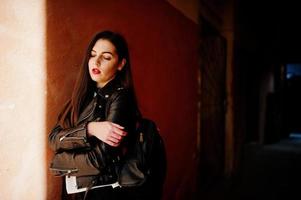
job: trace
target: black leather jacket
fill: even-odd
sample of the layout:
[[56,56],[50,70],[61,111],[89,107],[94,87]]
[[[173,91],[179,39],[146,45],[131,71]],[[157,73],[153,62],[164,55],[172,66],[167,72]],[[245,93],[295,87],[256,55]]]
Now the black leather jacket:
[[[94,92],[94,96],[81,113],[75,126],[64,130],[61,126],[57,125],[53,128],[49,135],[49,139],[50,147],[54,150],[55,154],[50,168],[59,171],[60,175],[64,175],[69,174],[77,176],[77,184],[79,188],[91,186],[91,182],[94,182],[94,185],[111,183],[116,182],[117,178],[116,171],[116,164],[122,155],[122,149],[128,145],[129,145],[128,140],[131,136],[135,127],[135,112],[132,97],[128,90],[121,87],[121,85],[117,79],[114,79],[102,88]],[[92,121],[110,121],[118,124],[124,127],[128,134],[123,140],[120,146],[116,148],[108,145],[94,137],[87,137],[87,131],[86,124]],[[67,172],[64,174],[64,169]]]

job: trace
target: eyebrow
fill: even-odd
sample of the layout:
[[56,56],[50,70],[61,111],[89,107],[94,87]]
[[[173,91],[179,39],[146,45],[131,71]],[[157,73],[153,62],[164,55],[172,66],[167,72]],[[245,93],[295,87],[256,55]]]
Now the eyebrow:
[[[107,52],[102,52],[102,54],[107,53],[111,54],[113,57],[113,54],[114,53],[110,52],[105,51]],[[96,52],[96,51],[92,49],[91,52]]]

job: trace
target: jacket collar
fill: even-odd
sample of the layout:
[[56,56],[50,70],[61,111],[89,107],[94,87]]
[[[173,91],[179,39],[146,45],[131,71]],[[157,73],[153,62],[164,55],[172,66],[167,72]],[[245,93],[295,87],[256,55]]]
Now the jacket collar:
[[114,78],[103,87],[101,88],[97,88],[96,94],[97,94],[102,97],[105,98],[109,98],[115,91],[120,89],[121,87],[122,89],[122,86],[118,78]]

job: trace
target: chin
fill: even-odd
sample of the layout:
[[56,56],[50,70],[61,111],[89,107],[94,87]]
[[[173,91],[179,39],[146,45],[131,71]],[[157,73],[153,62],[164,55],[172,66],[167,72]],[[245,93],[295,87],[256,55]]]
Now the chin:
[[93,81],[97,82],[98,81],[97,77],[96,77],[92,75],[90,75],[90,77]]

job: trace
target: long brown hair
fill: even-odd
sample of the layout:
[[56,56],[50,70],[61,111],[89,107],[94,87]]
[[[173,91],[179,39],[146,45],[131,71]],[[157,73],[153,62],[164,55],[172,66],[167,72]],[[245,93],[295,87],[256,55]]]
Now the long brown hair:
[[129,53],[127,43],[123,36],[117,33],[110,31],[103,31],[98,33],[93,37],[88,46],[82,65],[80,69],[72,95],[71,99],[66,103],[62,111],[59,116],[58,124],[65,128],[73,127],[76,123],[85,103],[92,99],[93,93],[96,89],[96,83],[91,79],[88,68],[88,64],[91,52],[96,42],[100,39],[108,40],[115,46],[118,56],[119,62],[124,58],[126,61],[126,63],[122,70],[117,72],[116,77],[118,77],[123,87],[129,90],[133,96],[134,105],[137,109],[137,114],[139,113],[136,99],[134,89],[132,77],[131,73],[131,69]]

